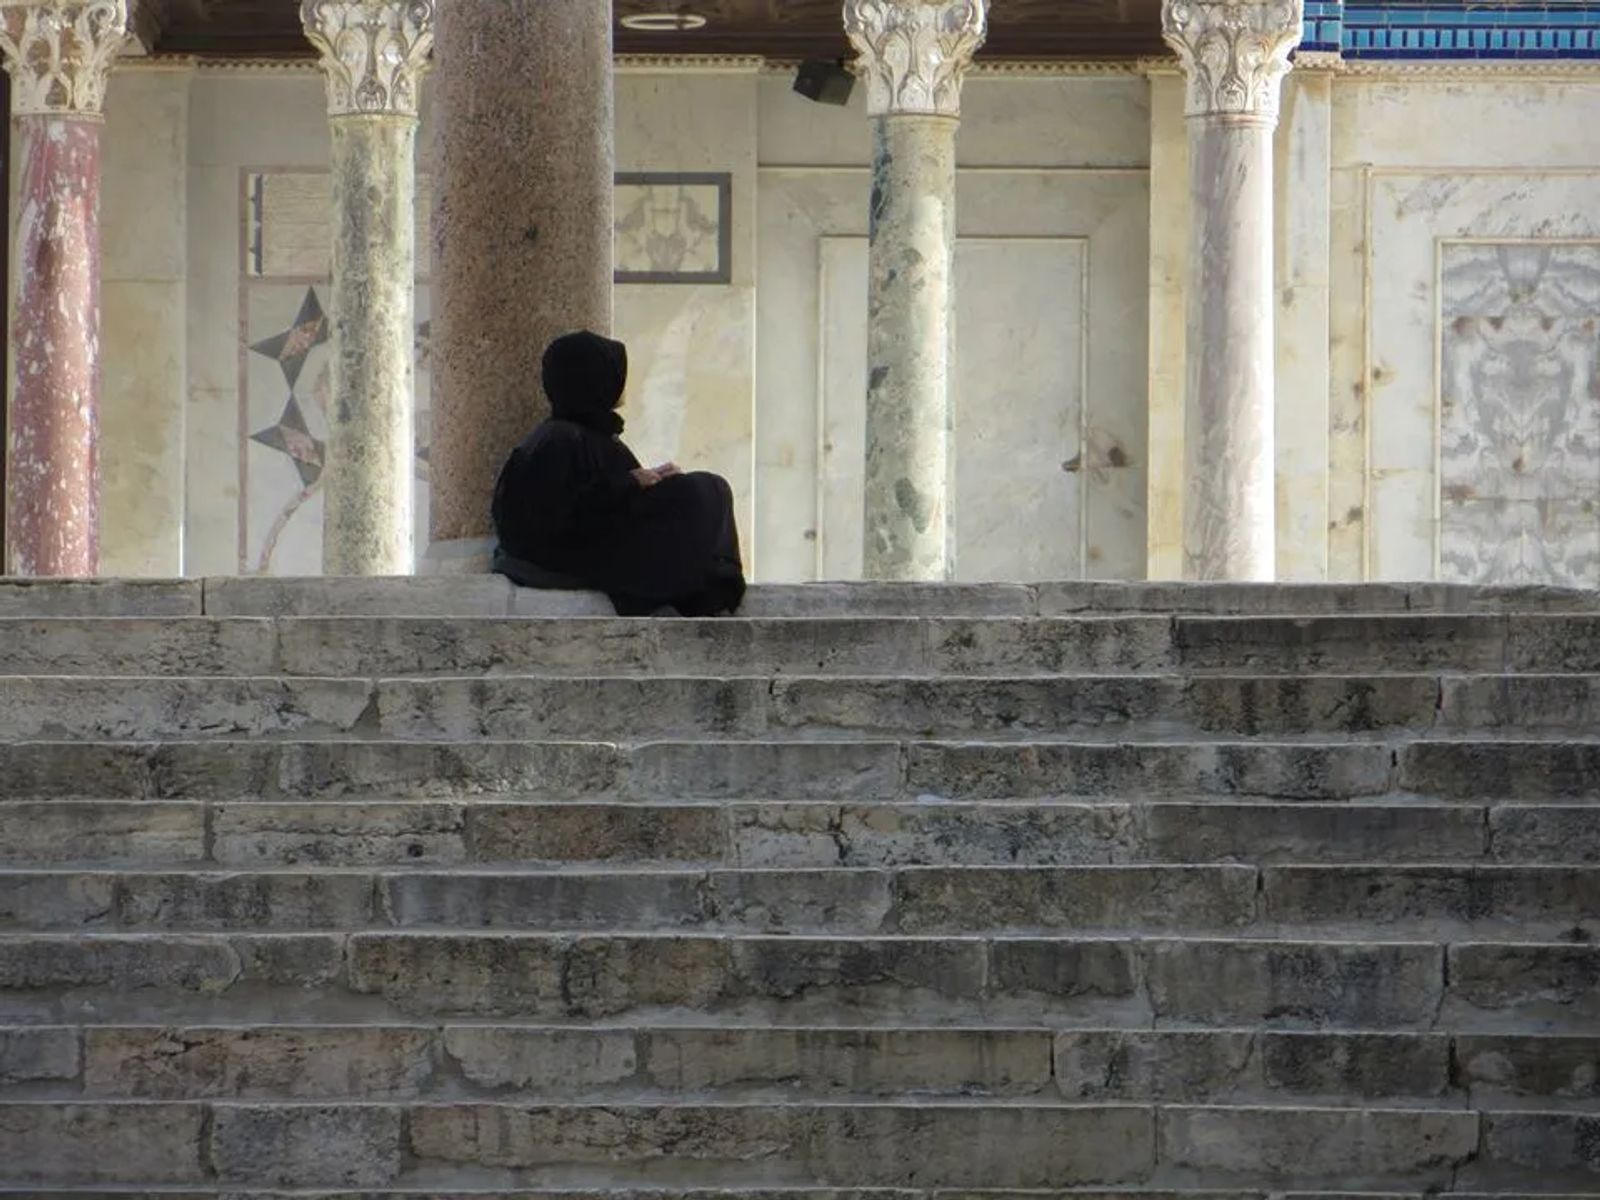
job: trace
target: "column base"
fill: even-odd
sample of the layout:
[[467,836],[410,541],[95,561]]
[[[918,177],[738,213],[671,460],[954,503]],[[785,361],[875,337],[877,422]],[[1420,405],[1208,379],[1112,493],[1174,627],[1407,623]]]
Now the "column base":
[[491,574],[493,553],[498,542],[493,538],[455,539],[431,542],[418,565],[418,574],[426,576],[453,576]]

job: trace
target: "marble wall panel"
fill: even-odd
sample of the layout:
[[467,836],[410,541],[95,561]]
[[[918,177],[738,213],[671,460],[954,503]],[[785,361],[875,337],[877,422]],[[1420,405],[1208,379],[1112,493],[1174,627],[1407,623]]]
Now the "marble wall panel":
[[1432,576],[1442,563],[1434,512],[1440,505],[1437,483],[1417,494],[1429,520],[1393,508],[1405,491],[1381,483],[1397,472],[1420,471],[1432,481],[1437,393],[1433,361],[1439,349],[1434,239],[1472,236],[1507,239],[1594,235],[1595,163],[1600,162],[1600,124],[1585,115],[1600,110],[1600,81],[1577,74],[1548,75],[1532,65],[1524,75],[1495,74],[1481,78],[1336,76],[1332,92],[1329,449],[1330,577],[1344,579]]
[[1181,579],[1183,574],[1184,398],[1189,225],[1188,133],[1184,112],[1184,80],[1176,70],[1151,75],[1151,155],[1149,223],[1150,261],[1148,292],[1149,329],[1148,370],[1147,576],[1152,579]]
[[[189,93],[194,73],[191,67],[122,67],[111,75],[106,95],[102,188],[102,278],[109,280],[183,280],[187,270],[186,231],[186,172],[189,136]],[[137,220],[114,219],[122,211],[137,215]]]
[[[956,384],[953,397],[953,538],[956,578],[960,581],[1069,579],[1083,575],[1087,535],[1084,438],[1085,296],[1088,248],[1084,239],[977,238],[957,242]],[[820,425],[818,575],[827,580],[860,578],[863,559],[868,246],[865,238],[825,238],[821,247]]]
[[[1006,388],[1020,387],[1016,420],[999,422],[981,442],[957,435],[958,510],[972,495],[966,541],[975,545],[982,531],[1016,527],[1014,513],[1038,505],[1058,512],[1047,547],[1025,546],[1015,536],[957,560],[962,577],[1034,578],[1061,573],[1113,578],[1141,577],[1145,571],[1146,301],[1148,274],[1148,182],[1145,170],[1028,171],[964,170],[958,180],[958,220],[964,244],[1082,241],[1082,271],[1050,270],[1051,253],[1037,266],[1009,256],[1005,269],[968,249],[957,320],[962,375],[974,382],[1000,361],[1009,323],[1034,340],[1020,359],[1013,344],[1010,376],[996,365]],[[864,239],[868,182],[865,170],[772,167],[763,172],[761,262],[758,311],[757,487],[761,577],[791,580],[848,576],[859,570],[859,484],[852,454],[857,441],[855,410],[827,404],[826,396],[855,395],[865,360],[864,267],[848,259],[861,251],[828,249],[835,239]],[[1079,422],[1080,403],[1054,378],[1074,374],[1088,405],[1079,426],[1082,445],[1041,443],[1037,432],[1060,420]],[[1075,311],[1084,311],[1089,331],[1081,361],[1067,347]],[[1041,477],[998,467],[1020,458],[1043,463]],[[842,543],[830,530],[855,529]]]
[[[765,170],[761,174],[758,209],[760,273],[757,284],[756,326],[757,330],[754,563],[756,576],[767,581],[802,581],[817,578],[819,448],[822,438],[816,422],[823,356],[819,351],[821,297],[819,289],[822,239],[831,236],[866,237],[871,175],[865,170]],[[865,335],[864,317],[846,328]]]
[[1441,245],[1440,280],[1441,393],[1440,397],[1441,577],[1468,582],[1600,586],[1600,285],[1600,243],[1456,242]]
[[120,576],[174,576],[182,573],[186,418],[187,167],[189,95],[194,73],[190,66],[142,65],[113,73],[107,96],[102,185],[102,389],[100,431],[101,495],[101,571]]
[[1600,123],[1582,118],[1600,107],[1600,81],[1583,75],[1549,76],[1533,66],[1522,76],[1500,74],[1480,79],[1411,77],[1400,79],[1357,77],[1339,80],[1339,90],[1344,93],[1341,118],[1362,160],[1377,167],[1434,167],[1445,169],[1468,165],[1585,167],[1593,164],[1600,149]]
[[1275,149],[1276,380],[1275,494],[1277,579],[1285,581],[1322,581],[1328,573],[1330,214],[1331,72],[1298,68],[1285,81]]
[[622,173],[727,174],[730,178],[732,226],[730,233],[731,286],[753,288],[756,279],[755,242],[758,94],[761,77],[753,67],[711,73],[619,71],[616,82],[617,102],[616,152],[617,170]]
[[[240,544],[240,429],[237,387],[210,389],[190,386],[187,393],[186,436],[185,502],[183,520],[184,574],[197,577],[238,574],[243,554]],[[212,448],[209,454],[196,454],[192,448],[198,445]]]
[[185,398],[184,365],[184,281],[104,281],[102,285],[102,349],[104,368],[101,420],[101,572],[106,575],[173,577],[183,573]]
[[[1600,171],[1567,169],[1517,171],[1481,169],[1446,172],[1369,171],[1366,203],[1371,229],[1366,267],[1371,308],[1367,316],[1367,420],[1370,425],[1368,556],[1371,577],[1386,579],[1453,577],[1478,570],[1472,563],[1496,561],[1493,549],[1470,552],[1460,543],[1466,509],[1456,515],[1447,569],[1439,517],[1445,498],[1467,500],[1439,470],[1452,426],[1441,426],[1441,391],[1445,384],[1444,347],[1460,362],[1472,348],[1505,377],[1512,359],[1490,355],[1486,346],[1446,326],[1440,243],[1456,240],[1530,243],[1528,261],[1538,261],[1537,246],[1555,252],[1557,243],[1600,238]],[[1534,402],[1531,373],[1496,400],[1481,380],[1471,391],[1456,391],[1459,406],[1451,420],[1471,424],[1498,410],[1502,430],[1515,427],[1516,405]],[[1473,269],[1493,280],[1482,260],[1452,253],[1453,287],[1466,290]],[[1427,489],[1378,486],[1394,478],[1429,479]],[[1566,279],[1582,255],[1556,254]],[[1533,526],[1526,519],[1507,526],[1507,537],[1522,537]],[[1491,498],[1500,499],[1503,486],[1485,479]],[[1555,304],[1554,293],[1540,292],[1539,306]],[[1562,320],[1580,300],[1549,317]],[[1516,352],[1531,363],[1529,342]],[[1469,303],[1462,291],[1450,303]]]
[[[1110,68],[1104,75],[1012,77],[973,75],[964,84],[958,162],[965,167],[1001,166],[1074,167],[1148,165],[1150,112],[1147,82],[1139,75]],[[870,161],[872,150],[871,124],[865,110],[865,89],[858,86],[848,107],[817,104],[793,92],[791,74],[768,75],[761,79],[759,144],[763,166],[857,166]]]
[[652,465],[673,461],[686,470],[709,470],[726,477],[733,489],[740,530],[746,541],[753,524],[753,406],[752,402],[754,289],[719,286],[622,285],[616,292],[616,332],[629,346],[630,376],[623,413],[628,425],[624,438],[640,459]]

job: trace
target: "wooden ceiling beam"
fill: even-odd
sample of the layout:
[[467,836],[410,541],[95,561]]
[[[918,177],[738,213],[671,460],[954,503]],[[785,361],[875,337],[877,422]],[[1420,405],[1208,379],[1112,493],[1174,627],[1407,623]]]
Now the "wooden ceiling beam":
[[[839,0],[691,0],[684,7],[711,15],[712,23],[698,31],[671,34],[635,32],[618,26],[615,41],[617,53],[632,55],[744,55],[783,59],[842,59],[851,54],[838,19]],[[1159,32],[1159,0],[1007,0],[992,13],[989,41],[979,57],[985,61],[1131,57],[1166,54]],[[312,58],[315,54],[300,29],[297,0],[138,0],[141,42],[161,52],[216,58]],[[664,0],[615,0],[618,15],[680,7]]]

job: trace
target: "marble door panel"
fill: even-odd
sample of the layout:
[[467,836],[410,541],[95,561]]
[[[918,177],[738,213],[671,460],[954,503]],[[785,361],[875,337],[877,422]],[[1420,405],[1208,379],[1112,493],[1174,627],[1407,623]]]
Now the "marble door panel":
[[[962,238],[957,249],[956,384],[953,402],[954,547],[957,578],[963,581],[1073,579],[1084,574],[1085,514],[1083,502],[1086,245],[1078,238]],[[836,237],[821,239],[819,367],[818,578],[859,579],[862,571],[868,248],[864,238]]]

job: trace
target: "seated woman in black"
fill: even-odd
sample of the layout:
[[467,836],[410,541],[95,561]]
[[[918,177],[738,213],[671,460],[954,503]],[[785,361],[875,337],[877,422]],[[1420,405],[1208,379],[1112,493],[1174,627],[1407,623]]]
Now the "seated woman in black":
[[619,438],[625,424],[617,412],[627,380],[627,354],[623,344],[586,331],[557,338],[543,356],[542,382],[553,413],[512,452],[497,481],[492,515],[500,545],[495,569],[528,586],[560,585],[552,576],[607,593],[621,616],[650,615],[670,609],[684,616],[713,616],[737,610],[745,590],[731,490],[725,479],[706,473],[682,473],[673,464],[645,470]]

